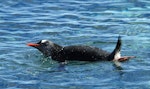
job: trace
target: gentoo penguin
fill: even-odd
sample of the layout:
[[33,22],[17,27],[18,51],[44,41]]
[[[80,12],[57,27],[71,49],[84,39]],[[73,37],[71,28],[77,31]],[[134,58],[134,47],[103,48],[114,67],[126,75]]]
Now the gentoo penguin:
[[57,61],[60,62],[64,62],[68,60],[71,61],[69,60],[85,61],[111,61],[120,62],[125,61],[131,58],[134,58],[134,56],[125,56],[121,57],[120,50],[121,52],[121,36],[119,36],[118,39],[115,49],[110,53],[105,51],[101,49],[96,47],[84,46],[80,45],[66,46],[64,47],[52,42],[53,41],[43,40],[42,40],[37,43],[29,43],[26,45],[36,48],[46,56],[51,56],[52,59]]

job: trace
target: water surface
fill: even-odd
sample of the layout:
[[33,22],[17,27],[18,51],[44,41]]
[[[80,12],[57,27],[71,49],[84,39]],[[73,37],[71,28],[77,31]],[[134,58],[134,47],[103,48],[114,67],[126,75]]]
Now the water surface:
[[[0,6],[0,60],[0,88],[3,89],[149,89],[150,87],[150,66],[149,68],[150,62],[147,60],[150,60],[150,34],[149,36],[150,30],[150,1],[148,0],[86,0],[88,1],[80,0],[15,0],[8,0],[4,1],[1,1]],[[99,47],[110,52],[114,49],[119,33],[122,37],[123,42],[122,51],[122,55],[132,55],[137,57],[132,60],[122,63],[123,70],[119,70],[114,66],[112,62],[80,63],[81,62],[69,63],[66,67],[66,71],[57,71],[58,63],[46,58],[39,52],[36,49],[26,46],[26,43],[31,42],[36,42],[42,39],[47,39],[64,46],[68,45],[72,45],[79,44]]]

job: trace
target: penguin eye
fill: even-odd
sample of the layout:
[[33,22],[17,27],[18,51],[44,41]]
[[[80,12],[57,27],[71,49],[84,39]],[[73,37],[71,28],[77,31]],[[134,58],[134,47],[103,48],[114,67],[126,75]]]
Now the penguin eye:
[[39,43],[44,46],[48,46],[49,44],[49,42],[47,41]]
[[48,42],[41,43],[44,45],[47,46],[48,44]]

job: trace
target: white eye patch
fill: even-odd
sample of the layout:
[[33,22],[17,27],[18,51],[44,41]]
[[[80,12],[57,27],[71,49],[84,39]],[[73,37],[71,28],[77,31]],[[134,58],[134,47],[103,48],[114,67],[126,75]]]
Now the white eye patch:
[[47,42],[47,40],[41,40],[41,43],[43,43]]
[[52,46],[53,44],[53,42],[46,40],[41,40],[41,43],[47,43]]

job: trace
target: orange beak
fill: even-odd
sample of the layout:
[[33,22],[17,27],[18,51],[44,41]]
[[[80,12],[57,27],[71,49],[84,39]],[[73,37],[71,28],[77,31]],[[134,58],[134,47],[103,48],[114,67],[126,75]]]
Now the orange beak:
[[39,44],[33,43],[28,43],[27,45],[32,47],[36,47],[40,45]]

